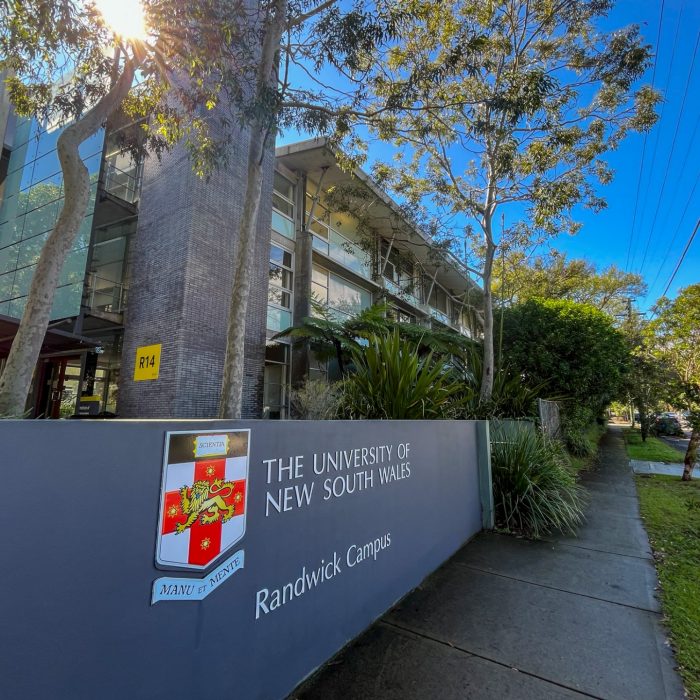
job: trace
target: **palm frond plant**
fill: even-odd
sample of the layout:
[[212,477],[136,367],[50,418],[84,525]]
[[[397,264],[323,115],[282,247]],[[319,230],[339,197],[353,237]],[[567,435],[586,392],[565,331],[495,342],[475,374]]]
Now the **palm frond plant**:
[[382,336],[372,336],[367,347],[353,352],[352,358],[355,370],[345,381],[343,387],[343,411],[348,418],[378,419],[439,419],[453,417],[456,411],[455,404],[460,388],[452,370],[440,361],[435,362],[432,354],[421,356],[416,346],[403,340],[397,328],[392,333]]
[[273,335],[272,340],[286,338],[307,341],[312,344],[319,358],[324,360],[336,359],[341,376],[346,375],[352,354],[363,346],[362,342],[375,335],[388,333],[392,323],[386,316],[388,305],[384,303],[375,304],[348,318],[339,319],[337,315],[325,305],[312,300],[313,315],[302,319],[298,324]]
[[498,430],[493,432],[491,452],[494,501],[497,526],[533,537],[538,538],[555,531],[574,533],[583,520],[584,491],[576,482],[568,457],[561,443],[547,438],[535,429],[523,426],[518,429]]

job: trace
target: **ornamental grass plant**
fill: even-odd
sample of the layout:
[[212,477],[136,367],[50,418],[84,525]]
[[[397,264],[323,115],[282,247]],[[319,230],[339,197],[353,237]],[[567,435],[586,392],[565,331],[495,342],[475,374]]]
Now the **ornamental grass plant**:
[[539,431],[522,426],[497,428],[492,437],[492,469],[496,526],[531,537],[539,538],[554,531],[574,533],[583,520],[584,490],[577,484],[567,455],[560,442],[544,437]]

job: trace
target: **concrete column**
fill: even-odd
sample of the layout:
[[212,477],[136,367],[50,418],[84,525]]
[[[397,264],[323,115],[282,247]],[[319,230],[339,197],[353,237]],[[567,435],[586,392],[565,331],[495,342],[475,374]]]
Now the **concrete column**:
[[[296,210],[297,214],[295,259],[294,298],[293,318],[295,324],[299,323],[302,319],[311,315],[312,254],[313,246],[313,237],[310,231],[306,229],[305,198],[307,182],[306,176],[304,175],[297,180]],[[309,342],[296,339],[292,346],[292,372],[291,381],[292,387],[296,387],[307,378],[309,370]]]

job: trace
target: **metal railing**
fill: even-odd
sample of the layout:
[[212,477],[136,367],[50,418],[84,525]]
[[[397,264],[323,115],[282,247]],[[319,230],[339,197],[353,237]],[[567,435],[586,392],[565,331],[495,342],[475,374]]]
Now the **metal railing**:
[[91,309],[108,313],[123,313],[126,307],[127,289],[124,285],[98,276],[91,273],[88,277],[86,306]]
[[402,289],[400,285],[384,276],[382,276],[381,281],[383,286],[386,290],[417,308],[421,309],[425,306],[416,295],[404,289]]
[[137,166],[133,166],[128,170],[122,170],[112,163],[106,163],[104,171],[104,190],[110,194],[129,203],[135,203],[139,200],[140,192],[140,175],[141,169]]

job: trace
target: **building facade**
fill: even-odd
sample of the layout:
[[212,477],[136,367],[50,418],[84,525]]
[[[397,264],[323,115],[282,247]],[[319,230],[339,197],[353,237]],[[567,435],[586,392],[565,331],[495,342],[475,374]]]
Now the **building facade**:
[[[193,175],[186,153],[178,148],[159,160],[136,163],[119,151],[120,131],[138,125],[113,123],[84,144],[81,151],[93,179],[92,197],[81,230],[64,267],[53,308],[50,327],[36,371],[28,409],[33,417],[66,417],[74,415],[117,415],[121,417],[212,417],[216,416],[225,349],[226,325],[245,183],[243,159],[231,159],[231,165],[204,181]],[[384,299],[397,320],[447,328],[468,335],[478,334],[473,312],[480,302],[480,291],[459,261],[439,251],[402,213],[400,208],[360,170],[351,175],[341,170],[323,138],[270,150],[256,234],[255,261],[246,323],[244,417],[288,418],[291,386],[309,376],[332,378],[337,368],[319,359],[311,346],[275,336],[323,306],[336,318],[346,317]],[[0,371],[22,312],[36,260],[62,205],[62,180],[55,149],[58,132],[10,115],[6,118],[0,174]],[[158,346],[158,378],[140,379],[135,369],[140,351]],[[246,149],[246,135],[241,131],[237,140],[242,154]],[[349,191],[341,207],[337,201],[344,187]]]

